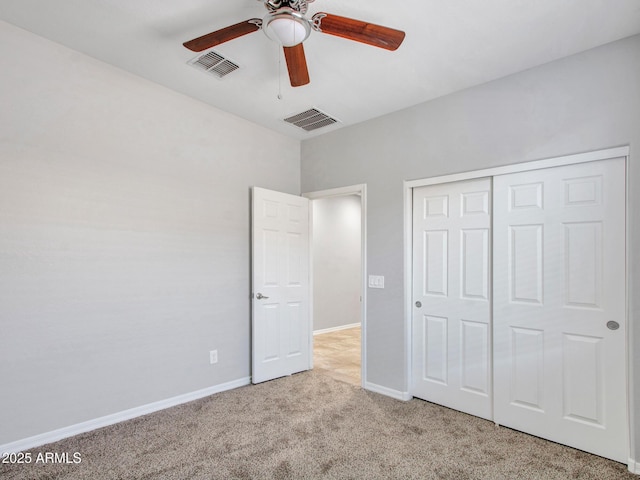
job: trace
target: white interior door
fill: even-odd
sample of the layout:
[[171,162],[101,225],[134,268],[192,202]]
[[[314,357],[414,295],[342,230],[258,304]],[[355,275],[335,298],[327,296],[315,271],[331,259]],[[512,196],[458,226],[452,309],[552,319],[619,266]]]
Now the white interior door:
[[626,463],[628,459],[626,369],[625,264],[625,167],[623,159],[616,159],[494,177],[494,372],[495,422],[503,425]]
[[309,307],[309,199],[255,187],[253,187],[252,229],[252,383],[258,383],[310,369],[311,345]]
[[413,208],[413,258],[412,395],[487,419],[492,419],[491,352],[491,271],[491,215],[491,179],[483,179],[429,186],[414,189]]

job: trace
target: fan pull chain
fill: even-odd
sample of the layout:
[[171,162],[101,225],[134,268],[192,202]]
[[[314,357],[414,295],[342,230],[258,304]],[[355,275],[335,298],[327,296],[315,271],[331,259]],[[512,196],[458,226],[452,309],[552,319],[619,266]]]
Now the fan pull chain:
[[282,100],[282,89],[281,85],[282,71],[281,63],[282,57],[279,46],[276,51],[277,51],[278,57],[278,91],[277,98],[278,100]]

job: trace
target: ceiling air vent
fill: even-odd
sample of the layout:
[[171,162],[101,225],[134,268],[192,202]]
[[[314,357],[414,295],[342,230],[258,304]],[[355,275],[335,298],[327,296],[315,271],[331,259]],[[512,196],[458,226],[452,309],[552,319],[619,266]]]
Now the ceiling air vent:
[[292,124],[307,131],[315,130],[338,122],[339,121],[314,108],[312,108],[303,112],[284,119],[284,121]]
[[221,78],[238,69],[239,66],[217,53],[213,51],[211,51],[188,62],[191,65],[201,70],[211,74],[219,78]]

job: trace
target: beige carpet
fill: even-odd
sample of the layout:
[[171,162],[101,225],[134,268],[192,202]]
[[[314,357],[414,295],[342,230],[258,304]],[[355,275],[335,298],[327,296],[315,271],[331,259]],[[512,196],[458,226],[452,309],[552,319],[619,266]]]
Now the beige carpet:
[[259,385],[240,388],[35,449],[33,455],[44,452],[81,453],[82,463],[69,465],[0,465],[0,479],[330,479],[582,479],[638,479],[626,471],[626,466],[504,428],[495,427],[493,423],[418,400],[403,402],[365,391],[316,372],[308,372]]

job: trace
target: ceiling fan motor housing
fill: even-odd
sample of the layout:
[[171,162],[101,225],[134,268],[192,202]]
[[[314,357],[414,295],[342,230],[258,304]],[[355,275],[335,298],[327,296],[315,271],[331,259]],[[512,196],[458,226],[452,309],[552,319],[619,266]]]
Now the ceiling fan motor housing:
[[262,28],[267,37],[279,43],[285,47],[292,47],[301,44],[310,35],[312,24],[304,15],[307,10],[307,5],[309,0],[264,0],[265,5],[269,12],[264,18],[262,24]]
[[274,13],[279,10],[284,8],[288,8],[294,11],[298,12],[303,15],[306,14],[308,8],[308,4],[313,2],[315,0],[258,0],[263,1],[265,6],[270,13]]

